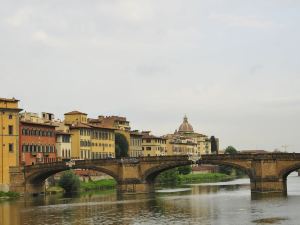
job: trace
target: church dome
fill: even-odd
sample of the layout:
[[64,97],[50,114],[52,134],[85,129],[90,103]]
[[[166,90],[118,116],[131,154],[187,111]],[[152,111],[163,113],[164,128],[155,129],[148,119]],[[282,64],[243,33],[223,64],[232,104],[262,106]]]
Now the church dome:
[[178,132],[181,133],[193,133],[194,131],[192,125],[188,123],[188,119],[187,116],[185,116],[183,122],[180,126]]

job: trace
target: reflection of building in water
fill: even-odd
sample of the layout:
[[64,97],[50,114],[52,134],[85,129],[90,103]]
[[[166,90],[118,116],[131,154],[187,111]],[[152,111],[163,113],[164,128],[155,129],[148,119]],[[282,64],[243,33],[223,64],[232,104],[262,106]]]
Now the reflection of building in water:
[[21,224],[21,218],[20,214],[21,210],[20,203],[13,203],[9,201],[8,202],[0,203],[0,225],[16,225]]

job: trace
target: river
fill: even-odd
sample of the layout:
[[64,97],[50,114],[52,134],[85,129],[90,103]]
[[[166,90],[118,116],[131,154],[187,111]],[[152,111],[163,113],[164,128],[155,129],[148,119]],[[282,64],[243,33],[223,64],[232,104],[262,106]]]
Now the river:
[[56,225],[60,224],[69,225],[84,225],[107,224],[107,225],[152,224],[158,225],[163,224],[183,224],[190,225],[194,224],[213,225],[279,224],[300,225],[300,213],[299,209],[300,197],[300,178],[295,174],[288,176],[288,198],[272,198],[260,200],[251,200],[249,181],[248,179],[240,179],[229,182],[206,184],[198,184],[188,185],[182,188],[175,188],[159,190],[152,194],[130,194],[122,195],[118,194],[114,191],[110,191],[95,193],[86,193],[80,196],[69,198],[58,195],[34,197],[12,201],[0,201],[0,225]]

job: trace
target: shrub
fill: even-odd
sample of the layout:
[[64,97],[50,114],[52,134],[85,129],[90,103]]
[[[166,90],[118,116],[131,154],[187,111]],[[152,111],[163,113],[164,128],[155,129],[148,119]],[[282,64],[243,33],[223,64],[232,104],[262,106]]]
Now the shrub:
[[80,188],[80,182],[79,178],[75,175],[73,171],[66,171],[68,172],[64,172],[59,181],[59,186],[63,188],[67,194],[68,193],[78,192]]

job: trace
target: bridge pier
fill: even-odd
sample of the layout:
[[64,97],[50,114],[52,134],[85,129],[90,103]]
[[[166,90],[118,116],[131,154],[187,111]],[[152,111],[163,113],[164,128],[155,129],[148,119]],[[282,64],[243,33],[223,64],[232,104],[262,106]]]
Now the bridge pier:
[[124,193],[147,193],[154,192],[154,184],[142,183],[124,183],[122,184],[118,184],[117,188],[119,192]]
[[252,179],[251,182],[251,191],[252,197],[265,197],[272,196],[270,197],[277,196],[287,196],[287,185],[286,180],[277,178],[264,178],[262,179]]

